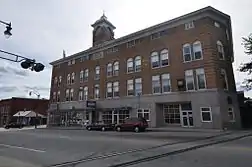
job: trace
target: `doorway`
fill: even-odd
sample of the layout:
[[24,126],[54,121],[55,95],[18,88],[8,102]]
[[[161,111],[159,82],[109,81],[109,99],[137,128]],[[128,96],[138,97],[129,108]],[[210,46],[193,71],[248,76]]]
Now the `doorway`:
[[191,104],[192,103],[184,103],[186,104],[181,104],[181,118],[182,126],[185,127],[192,127],[194,126],[193,115]]

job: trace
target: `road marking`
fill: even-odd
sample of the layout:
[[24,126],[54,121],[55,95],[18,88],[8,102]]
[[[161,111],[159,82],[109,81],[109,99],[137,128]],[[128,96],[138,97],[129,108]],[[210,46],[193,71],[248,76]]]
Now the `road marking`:
[[40,150],[34,149],[23,147],[11,145],[4,144],[0,144],[0,146],[8,147],[9,148],[13,148],[26,150],[31,151],[43,153],[46,152],[44,150]]

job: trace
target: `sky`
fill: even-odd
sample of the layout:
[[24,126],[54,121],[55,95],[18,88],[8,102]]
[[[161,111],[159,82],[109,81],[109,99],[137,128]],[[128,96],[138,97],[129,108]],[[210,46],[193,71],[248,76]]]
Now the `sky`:
[[[243,62],[249,61],[251,58],[244,53],[244,49],[242,45],[242,37],[245,37],[252,33],[252,12],[251,8],[252,4],[251,0],[187,0],[178,0],[174,1],[162,0],[91,0],[21,0],[0,0],[0,20],[12,23],[12,35],[8,40],[4,36],[5,26],[0,24],[0,49],[34,59],[38,62],[44,63],[45,67],[44,71],[37,73],[33,71],[22,69],[20,64],[0,59],[0,99],[4,99],[12,97],[29,97],[29,91],[33,90],[39,92],[42,98],[49,98],[51,75],[51,67],[49,63],[62,57],[63,50],[65,50],[67,56],[87,49],[92,46],[92,29],[91,24],[101,17],[104,11],[109,21],[116,26],[115,37],[118,38],[151,26],[180,16],[194,11],[207,6],[211,6],[231,16],[233,35],[235,60],[233,64],[235,77],[238,90],[242,82],[247,77],[247,74],[238,72],[239,65]],[[252,92],[246,92],[245,95],[252,97]],[[6,55],[0,54],[0,56],[6,57]]]

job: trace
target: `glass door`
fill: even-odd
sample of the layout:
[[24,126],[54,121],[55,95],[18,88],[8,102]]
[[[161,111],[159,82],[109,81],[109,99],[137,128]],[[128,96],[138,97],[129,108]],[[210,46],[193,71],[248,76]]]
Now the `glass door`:
[[112,123],[117,124],[118,124],[119,116],[118,112],[117,111],[113,111],[113,112],[112,116],[113,115],[112,119]]
[[190,103],[184,103],[186,104],[181,104],[181,117],[182,121],[181,119],[182,125],[184,127],[192,127],[194,126],[193,117],[192,108]]

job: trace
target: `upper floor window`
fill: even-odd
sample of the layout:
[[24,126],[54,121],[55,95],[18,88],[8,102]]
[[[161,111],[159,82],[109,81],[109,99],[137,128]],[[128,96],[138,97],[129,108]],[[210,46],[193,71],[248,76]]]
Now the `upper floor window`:
[[192,60],[191,52],[191,48],[190,44],[184,44],[183,47],[183,54],[184,62],[187,62]]
[[228,89],[228,80],[227,76],[226,71],[225,69],[221,69],[221,76],[222,88],[226,90]]
[[119,82],[117,81],[113,83],[113,97],[119,97]]
[[194,22],[192,21],[193,22],[186,23],[185,26],[185,30],[187,30],[193,28],[194,28]]
[[82,69],[80,72],[80,82],[83,82],[84,72]]
[[69,90],[68,88],[65,93],[66,93],[65,97],[66,95],[66,101],[69,101],[69,95],[70,97]]
[[220,24],[218,22],[214,22],[214,26],[218,28],[220,28]]
[[136,78],[135,81],[135,95],[137,96],[142,94],[142,78]]
[[194,79],[193,70],[186,70],[185,73],[186,88],[186,90],[195,90],[194,81]]
[[111,77],[112,76],[113,66],[112,68],[112,63],[108,63],[107,66],[107,77]]
[[83,96],[83,100],[88,100],[88,87],[86,85],[84,88]]
[[71,75],[69,73],[67,76],[67,84],[70,84],[71,82]]
[[53,102],[57,101],[56,100],[56,92],[53,92]]
[[127,80],[127,95],[129,96],[133,96],[134,94],[134,90],[133,79],[129,80]]
[[68,65],[71,65],[75,64],[75,59],[71,59],[73,60],[68,61]]
[[97,83],[94,87],[94,97],[95,99],[99,99],[100,97],[100,88],[98,84]]
[[75,80],[75,73],[73,72],[71,76],[71,83],[73,84]]
[[108,83],[107,84],[107,98],[112,98],[113,94],[112,87],[112,83],[110,82]]
[[158,52],[153,52],[151,55],[151,62],[152,66],[151,64],[152,68],[156,68],[160,66],[160,64]]
[[62,80],[62,76],[59,76],[58,85],[59,87],[61,84]]
[[134,71],[133,63],[133,59],[131,58],[130,57],[127,61],[127,73],[130,73]]
[[161,51],[160,54],[161,62],[161,66],[165,66],[169,65],[169,58],[168,51],[169,50],[165,49]]
[[82,101],[83,99],[83,90],[79,90],[79,100]]
[[203,68],[199,68],[201,69],[196,69],[196,74],[197,88],[200,89],[206,89],[206,84],[205,73]]
[[58,82],[58,78],[56,76],[54,79],[54,83],[56,86]]
[[193,59],[196,60],[202,59],[202,51],[201,42],[199,41],[197,41],[193,43],[193,57],[194,55]]
[[96,80],[100,79],[100,66],[96,66],[95,71],[95,78]]
[[170,74],[163,74],[161,75],[162,89],[162,93],[166,93],[171,91],[171,85],[170,78]]
[[85,69],[84,74],[84,81],[88,81],[89,71],[88,69]]
[[74,89],[71,89],[70,91],[70,95],[69,100],[72,101],[73,101],[74,93]]
[[60,91],[58,91],[57,94],[57,99],[56,97],[57,102],[60,102]]
[[158,75],[154,76],[152,76],[152,92],[153,94],[157,93],[161,93],[161,89],[160,76]]
[[135,59],[134,63],[135,65],[135,72],[137,72],[141,71],[141,56],[136,56]]
[[217,41],[217,44],[218,56],[220,60],[224,60],[225,58],[224,49],[223,44],[219,41]]
[[113,68],[113,74],[114,76],[118,76],[119,74],[119,63],[117,60],[115,63],[114,61]]

